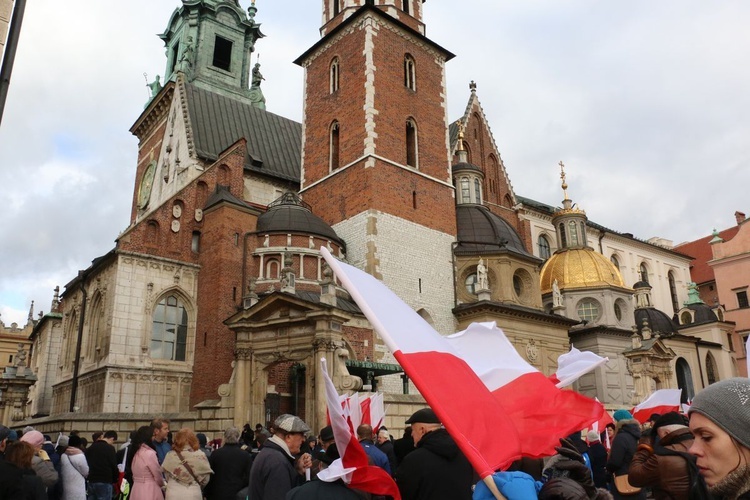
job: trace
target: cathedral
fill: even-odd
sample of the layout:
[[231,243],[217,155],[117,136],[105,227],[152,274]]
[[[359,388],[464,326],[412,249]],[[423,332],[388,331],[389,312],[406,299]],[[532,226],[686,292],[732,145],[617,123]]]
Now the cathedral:
[[428,39],[423,18],[424,0],[322,0],[321,39],[294,61],[304,69],[303,123],[274,114],[261,89],[265,78],[251,57],[263,37],[254,2],[245,10],[237,0],[175,0],[177,7],[160,36],[166,48],[165,76],[150,84],[152,98],[129,131],[140,140],[129,224],[117,237],[115,247],[69,281],[50,312],[34,324],[30,365],[37,375],[25,413],[26,421],[50,432],[98,422],[121,422],[124,431],[159,414],[210,433],[230,425],[271,421],[281,413],[298,413],[315,430],[326,424],[323,378],[316,373],[324,356],[339,391],[385,392],[389,427],[401,428],[404,418],[425,403],[321,257],[320,246],[381,280],[441,334],[450,334],[475,321],[496,321],[524,358],[547,375],[556,371],[558,356],[575,346],[610,358],[605,367],[581,378],[574,389],[601,400],[609,409],[635,405],[657,388],[681,387],[686,399],[712,381],[732,377],[737,370],[728,340],[734,324],[724,321],[722,307],[705,305],[690,284],[689,256],[675,251],[667,239],[644,240],[596,224],[571,200],[562,162],[560,208],[516,195],[472,81],[464,115],[448,117],[445,67],[455,54]]

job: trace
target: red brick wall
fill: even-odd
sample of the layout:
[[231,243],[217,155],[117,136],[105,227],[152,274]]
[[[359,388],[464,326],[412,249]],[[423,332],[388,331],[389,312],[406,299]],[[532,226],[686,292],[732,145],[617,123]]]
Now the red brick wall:
[[[348,326],[342,327],[342,332],[354,350],[356,355],[356,359],[361,361],[366,358],[371,361],[375,361],[374,356],[374,347],[375,335],[372,329],[359,328]],[[365,346],[365,341],[367,341],[368,346]]]
[[[373,61],[375,65],[375,130],[377,134],[375,153],[402,165],[406,164],[406,121],[411,118],[417,123],[419,172],[449,183],[448,158],[446,146],[445,110],[441,101],[443,90],[443,66],[435,63],[435,53],[430,53],[422,46],[381,26],[374,38]],[[363,51],[365,47],[365,31],[359,29],[342,38],[310,63],[306,75],[306,139],[303,152],[305,172],[304,186],[308,186],[329,174],[329,137],[331,124],[335,119],[340,125],[340,166],[344,166],[363,156],[366,136],[365,95],[366,61]],[[304,199],[314,207],[315,213],[331,225],[369,209],[377,209],[450,234],[455,234],[455,203],[452,187],[425,178],[411,171],[378,161],[375,167],[367,169],[360,163],[303,192]],[[408,53],[414,58],[416,65],[416,92],[404,86],[403,58]],[[341,77],[339,90],[332,95],[329,91],[329,64],[335,56],[339,58]]]

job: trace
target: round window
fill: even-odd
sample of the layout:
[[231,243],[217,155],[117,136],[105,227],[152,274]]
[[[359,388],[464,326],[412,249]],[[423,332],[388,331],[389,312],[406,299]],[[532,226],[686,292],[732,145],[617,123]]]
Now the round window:
[[468,293],[475,295],[476,294],[477,274],[475,273],[471,273],[473,274],[468,275],[465,280],[465,286]]
[[600,306],[598,302],[593,299],[587,298],[580,301],[577,308],[577,312],[580,320],[588,322],[592,322],[599,318],[600,310]]

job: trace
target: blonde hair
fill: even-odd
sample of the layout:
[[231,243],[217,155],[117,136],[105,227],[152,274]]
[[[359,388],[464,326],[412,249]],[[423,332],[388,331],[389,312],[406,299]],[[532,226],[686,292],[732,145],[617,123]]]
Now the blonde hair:
[[197,438],[191,428],[181,428],[174,437],[172,447],[175,451],[182,452],[186,447],[194,451],[199,450],[199,443]]

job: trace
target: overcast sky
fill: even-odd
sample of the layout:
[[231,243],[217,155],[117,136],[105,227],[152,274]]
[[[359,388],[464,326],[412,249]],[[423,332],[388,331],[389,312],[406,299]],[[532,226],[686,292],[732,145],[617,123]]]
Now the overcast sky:
[[[516,193],[556,206],[561,202],[558,161],[567,163],[570,196],[599,224],[646,239],[656,235],[678,242],[695,239],[734,225],[734,211],[750,212],[746,202],[750,179],[750,2],[689,0],[545,0],[433,0],[424,4],[429,37],[457,55],[447,66],[450,120],[460,118],[469,96],[468,84],[473,79]],[[4,207],[0,221],[0,311],[5,324],[25,322],[31,300],[36,300],[36,310],[48,311],[54,286],[63,286],[95,258],[113,248],[115,238],[129,223],[138,141],[128,132],[148,97],[144,76],[163,75],[166,64],[163,45],[159,37],[179,0],[65,0],[38,0],[28,3],[8,100],[0,129],[0,184]],[[265,38],[256,45],[265,79],[263,87],[269,111],[300,121],[303,71],[291,62],[318,39],[322,2],[314,0],[256,0]]]

